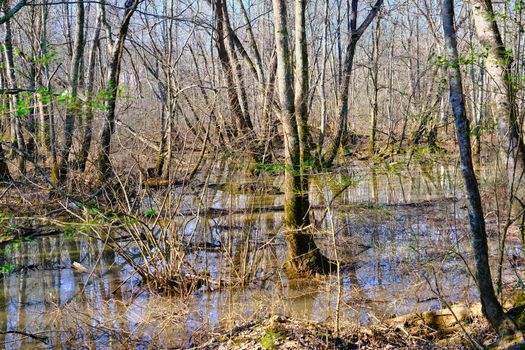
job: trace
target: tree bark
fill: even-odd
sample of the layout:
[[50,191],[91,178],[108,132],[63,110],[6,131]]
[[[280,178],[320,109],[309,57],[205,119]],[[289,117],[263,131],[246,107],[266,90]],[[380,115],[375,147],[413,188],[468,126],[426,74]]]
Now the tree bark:
[[93,107],[93,100],[94,86],[96,62],[96,54],[99,49],[100,51],[100,35],[102,28],[102,13],[103,9],[101,3],[97,8],[97,17],[93,39],[89,54],[86,81],[86,104],[83,128],[82,133],[82,140],[81,147],[78,159],[78,167],[81,172],[85,171],[90,148],[92,143],[93,123],[94,114]]
[[[4,48],[8,88],[16,88],[16,79],[14,58],[13,51],[12,33],[11,28],[10,21],[4,21],[5,31],[5,35]],[[12,113],[10,118],[11,128],[11,140],[14,147],[23,151],[25,148],[25,143],[20,123],[20,119],[18,115],[18,99],[16,93],[10,96],[11,109]],[[25,174],[25,155],[19,155],[19,159],[18,166],[21,173]],[[4,13],[7,13],[8,1],[4,1]]]
[[[312,236],[308,231],[310,223],[309,212],[310,206],[308,196],[308,178],[304,171],[304,163],[301,163],[301,149],[298,123],[301,122],[297,116],[295,108],[293,87],[294,83],[288,38],[287,13],[286,0],[273,0],[273,9],[277,64],[277,74],[278,94],[280,105],[280,115],[282,120],[285,151],[284,208],[284,220],[288,252],[287,271],[293,275],[301,275],[316,272],[325,272],[331,268],[330,263],[320,252]],[[296,29],[304,31],[304,13],[305,3],[301,0],[296,0]],[[299,94],[296,90],[295,100],[302,104],[303,102],[305,72],[304,67],[299,64],[297,70],[300,77],[297,83],[300,87]],[[306,59],[303,52],[296,54],[304,65]],[[306,44],[305,39],[300,33],[296,33],[302,45]],[[303,106],[299,109],[300,113],[307,113]],[[304,50],[299,45],[295,50]]]
[[372,60],[373,60],[371,69],[372,87],[372,98],[371,109],[370,126],[369,149],[369,153],[373,156],[376,152],[376,135],[378,112],[378,97],[379,85],[378,81],[379,75],[379,43],[381,35],[381,29],[380,18],[378,18],[376,22],[376,27],[372,37],[373,42],[372,53]]
[[105,111],[102,131],[100,136],[101,146],[99,152],[97,161],[99,185],[104,185],[113,174],[113,170],[109,158],[111,151],[111,140],[115,127],[115,118],[117,94],[118,90],[122,58],[124,50],[125,42],[127,35],[131,18],[138,6],[139,0],[134,0],[132,6],[126,9],[122,23],[119,30],[118,36],[113,46],[113,50],[111,60],[109,66],[109,70],[106,91],[106,111]]
[[81,107],[78,98],[78,92],[80,69],[80,64],[82,59],[84,48],[84,16],[85,12],[83,0],[78,0],[76,8],[76,30],[74,47],[70,70],[70,98],[66,110],[66,115],[64,129],[63,143],[60,154],[59,164],[54,164],[54,168],[52,175],[52,180],[60,185],[65,182],[67,178],[67,173],[69,166],[69,156],[72,144],[75,125],[75,120],[80,114]]
[[448,61],[449,82],[450,90],[450,101],[452,108],[455,122],[457,139],[459,147],[461,167],[465,188],[467,195],[473,246],[475,257],[477,283],[480,294],[483,313],[491,324],[502,336],[519,334],[517,327],[505,313],[495,294],[492,279],[489,263],[487,239],[483,210],[477,182],[472,161],[472,154],[470,140],[470,129],[465,107],[461,75],[459,64],[454,19],[453,0],[444,0],[442,9],[443,27],[445,35],[445,43]]
[[495,18],[495,14],[490,0],[472,0],[474,22],[478,38],[480,42],[488,51],[488,55],[485,62],[485,66],[490,80],[491,91],[495,102],[495,114],[497,119],[500,143],[504,155],[508,157],[509,162],[507,166],[507,171],[510,179],[515,178],[519,179],[525,168],[525,146],[521,134],[517,114],[517,108],[515,98],[515,92],[513,88],[513,79],[511,75],[512,55],[505,47]]
[[379,11],[384,0],[376,0],[375,4],[359,27],[357,27],[358,11],[358,0],[352,0],[351,7],[351,12],[349,40],[347,45],[342,76],[339,86],[339,99],[338,116],[336,124],[336,131],[330,142],[326,152],[323,157],[323,163],[326,165],[331,165],[336,157],[342,141],[343,134],[346,129],[346,125],[348,116],[348,100],[349,94],[350,78],[353,67],[353,62],[358,41],[371,23]]

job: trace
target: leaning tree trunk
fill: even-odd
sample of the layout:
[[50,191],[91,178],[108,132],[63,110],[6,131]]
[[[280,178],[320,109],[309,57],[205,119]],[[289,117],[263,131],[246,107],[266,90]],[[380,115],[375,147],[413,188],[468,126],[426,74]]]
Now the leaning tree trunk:
[[493,327],[503,336],[520,334],[517,327],[505,313],[495,294],[489,264],[487,239],[484,216],[477,182],[472,161],[472,154],[470,140],[470,131],[469,122],[466,114],[461,75],[459,64],[454,19],[453,0],[444,0],[442,9],[443,25],[448,62],[450,93],[450,100],[455,120],[456,132],[460,154],[461,167],[467,196],[473,247],[475,257],[477,281],[483,312]]
[[323,156],[323,162],[327,165],[331,165],[336,157],[343,138],[343,134],[346,129],[348,114],[348,100],[349,94],[350,78],[353,67],[353,63],[358,41],[377,14],[384,0],[377,0],[372,8],[364,20],[359,27],[357,27],[358,11],[358,0],[352,0],[351,5],[351,12],[349,40],[343,65],[343,71],[339,87],[339,97],[338,116],[336,124],[336,131],[329,144],[326,152]]
[[256,134],[249,112],[247,97],[242,70],[235,50],[234,33],[230,23],[225,0],[216,0],[211,4],[214,8],[216,17],[216,44],[219,58],[227,86],[227,93],[231,112],[236,122],[239,133],[234,129],[234,136],[240,136],[248,139],[247,148],[255,162],[261,162],[263,158],[263,153],[261,148],[256,140]]
[[116,102],[120,75],[122,56],[123,56],[125,41],[128,31],[131,18],[137,8],[139,0],[134,0],[132,4],[125,12],[123,21],[121,25],[117,39],[114,44],[111,60],[109,66],[109,70],[106,91],[107,96],[106,109],[104,116],[102,132],[100,136],[101,146],[99,152],[97,161],[98,173],[98,180],[100,185],[104,185],[113,174],[113,170],[109,158],[111,151],[111,140],[115,127],[115,122]]
[[511,72],[512,56],[508,54],[504,44],[495,18],[496,16],[493,9],[491,0],[471,0],[474,7],[473,14],[475,26],[478,38],[480,42],[488,51],[488,55],[485,62],[485,66],[490,80],[491,89],[495,103],[495,114],[497,118],[501,148],[505,155],[508,155],[510,163],[508,169],[510,179],[515,175],[519,179],[525,168],[525,146],[521,134],[519,125]]

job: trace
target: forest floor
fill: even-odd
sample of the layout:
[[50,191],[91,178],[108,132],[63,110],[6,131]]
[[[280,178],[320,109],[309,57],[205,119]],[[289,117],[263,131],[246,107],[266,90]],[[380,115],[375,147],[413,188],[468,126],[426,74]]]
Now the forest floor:
[[462,324],[463,328],[456,326],[451,328],[447,331],[437,331],[431,327],[423,325],[411,326],[406,328],[401,325],[395,326],[391,324],[378,324],[360,327],[353,325],[341,325],[338,336],[333,326],[326,323],[299,320],[282,316],[271,316],[259,322],[251,322],[227,331],[219,332],[198,345],[194,345],[193,349],[234,349],[238,350],[259,349],[362,349],[468,349],[488,346],[496,340],[496,335],[482,317],[475,317],[468,322]]

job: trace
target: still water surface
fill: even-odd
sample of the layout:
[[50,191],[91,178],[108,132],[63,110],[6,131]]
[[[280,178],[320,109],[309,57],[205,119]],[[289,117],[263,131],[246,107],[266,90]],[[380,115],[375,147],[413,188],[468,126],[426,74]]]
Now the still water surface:
[[[286,256],[280,212],[253,213],[202,218],[186,217],[180,223],[188,237],[202,236],[208,242],[249,239],[255,243],[258,264],[256,281],[248,287],[232,287],[212,292],[201,290],[184,299],[163,297],[149,293],[139,284],[130,267],[118,256],[104,248],[104,243],[80,235],[43,237],[27,242],[7,253],[6,260],[16,265],[16,273],[0,275],[0,331],[8,332],[0,338],[5,349],[75,347],[121,348],[124,338],[138,348],[147,348],[154,344],[162,346],[188,346],[193,339],[220,326],[229,327],[267,314],[284,314],[301,318],[329,321],[334,319],[337,301],[336,276],[311,284],[289,283],[279,268]],[[461,183],[457,166],[444,164],[430,166],[414,165],[407,169],[394,163],[390,166],[365,167],[361,166],[341,170],[338,174],[317,175],[311,179],[311,204],[321,206],[330,202],[343,183],[352,183],[334,202],[335,210],[314,210],[319,232],[331,232],[331,218],[335,224],[338,256],[348,263],[341,272],[341,318],[342,322],[365,323],[417,310],[442,308],[436,290],[448,301],[473,300],[477,297],[464,262],[451,252],[460,250],[469,259],[469,239]],[[272,191],[253,193],[248,186],[214,186],[194,194],[174,189],[173,196],[182,196],[182,210],[190,210],[198,206],[222,209],[280,206],[283,197],[278,190],[282,180],[279,176],[266,176],[262,179]],[[215,277],[219,277],[225,258],[218,253],[205,253],[197,251],[188,255],[188,259],[205,268]],[[246,177],[240,170],[215,169],[207,183],[223,184],[237,178],[242,183],[261,180]],[[333,256],[332,236],[319,234],[318,242],[327,255]],[[74,260],[96,270],[93,275],[75,273],[71,267]],[[43,342],[11,331],[22,332],[47,337],[47,344]],[[158,198],[152,197],[144,202],[145,209],[156,206]],[[490,181],[490,169],[480,172],[483,179]]]

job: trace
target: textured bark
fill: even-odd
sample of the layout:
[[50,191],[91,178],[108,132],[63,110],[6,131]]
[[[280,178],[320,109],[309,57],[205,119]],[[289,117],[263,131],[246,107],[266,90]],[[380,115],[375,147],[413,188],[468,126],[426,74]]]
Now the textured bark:
[[113,46],[113,50],[111,60],[109,66],[109,70],[106,91],[107,98],[102,131],[100,137],[101,146],[99,152],[97,161],[98,173],[98,181],[101,186],[113,175],[113,171],[111,165],[109,157],[111,152],[111,140],[115,127],[115,118],[117,94],[118,90],[122,58],[124,50],[125,41],[127,36],[130,22],[132,16],[136,10],[138,5],[138,0],[134,0],[130,8],[126,9],[122,23],[119,30],[118,36]]
[[67,177],[67,173],[69,166],[69,156],[72,144],[75,125],[75,120],[80,114],[80,102],[78,99],[78,92],[80,69],[80,64],[82,59],[84,48],[84,16],[85,12],[83,0],[78,0],[76,8],[76,32],[70,71],[70,100],[66,109],[66,115],[64,129],[63,142],[60,154],[59,164],[54,164],[54,168],[58,166],[58,170],[53,171],[54,175],[58,174],[58,178],[52,178],[52,180],[60,184],[64,183]]
[[[304,163],[301,163],[301,149],[298,128],[298,119],[295,111],[291,57],[288,40],[289,36],[287,28],[287,9],[285,0],[273,0],[274,25],[276,46],[278,95],[280,104],[280,115],[282,120],[285,151],[284,210],[284,220],[288,252],[287,269],[290,273],[303,275],[315,272],[326,272],[330,267],[330,263],[320,252],[308,230],[310,224],[309,213],[310,206],[308,196],[308,179],[304,171]],[[300,13],[296,18],[296,28],[300,27],[305,23]],[[304,88],[304,71],[298,70],[298,74],[302,76],[297,84]],[[304,9],[304,4],[301,0],[297,0],[296,9]],[[301,90],[295,97],[295,101],[302,102]],[[299,57],[305,53],[298,53]],[[295,49],[301,50],[300,46]],[[307,113],[304,109],[302,112]]]
[[86,81],[86,105],[82,135],[81,147],[78,159],[78,166],[80,171],[85,171],[87,161],[92,141],[93,125],[93,119],[94,115],[93,108],[93,98],[95,74],[96,62],[96,56],[97,52],[100,48],[100,35],[102,27],[102,13],[103,9],[101,4],[97,8],[98,13],[92,43],[89,54]]
[[[16,87],[16,79],[14,58],[13,51],[12,35],[11,26],[9,21],[5,21],[4,25],[5,27],[5,35],[4,48],[5,60],[7,75],[7,87],[12,89]],[[18,116],[18,101],[16,93],[10,96],[11,109],[13,112],[10,119],[11,129],[11,140],[14,147],[24,151],[25,148],[25,143],[20,123],[20,119]],[[19,159],[18,166],[21,173],[25,173],[25,157],[19,155]],[[4,12],[7,12],[8,5],[8,1],[4,1]]]
[[457,139],[460,153],[461,168],[465,187],[467,193],[472,241],[475,257],[477,283],[480,294],[483,313],[500,335],[518,334],[517,327],[504,312],[502,307],[495,295],[489,263],[487,239],[483,210],[480,195],[472,161],[469,121],[466,114],[461,75],[459,64],[454,19],[453,0],[444,0],[442,10],[443,24],[448,62],[450,94],[450,98],[455,122]]
[[[228,100],[230,109],[238,129],[244,128],[244,117],[242,113],[242,109],[238,98],[234,82],[231,65],[226,48],[224,36],[225,31],[224,24],[222,0],[217,0],[214,5],[216,13],[216,42],[218,54],[225,80],[226,80]],[[234,137],[238,136],[237,130],[233,128],[232,133]]]
[[474,21],[477,34],[479,41],[488,51],[488,55],[485,62],[485,66],[490,80],[491,91],[495,102],[494,110],[497,120],[501,147],[504,154],[509,156],[509,165],[508,167],[509,177],[513,177],[514,172],[517,171],[516,178],[520,177],[525,168],[525,146],[520,131],[520,126],[518,122],[515,98],[515,93],[513,90],[513,80],[511,74],[512,55],[506,49],[504,44],[496,21],[496,17],[490,0],[472,0]]
[[[223,74],[226,81],[229,104],[232,114],[237,125],[237,129],[232,133],[236,136],[241,136],[247,139],[246,145],[252,158],[257,162],[262,162],[262,151],[256,139],[257,138],[249,112],[248,99],[245,87],[244,78],[240,63],[237,57],[236,46],[239,52],[244,58],[247,54],[240,42],[231,28],[225,0],[216,0],[213,4],[216,16],[216,44]],[[256,79],[258,75],[252,63],[250,63],[251,69],[255,73]]]
[[309,137],[308,132],[308,103],[309,81],[308,52],[305,21],[306,11],[306,0],[295,0],[295,69],[296,73],[295,78],[295,96],[294,103],[299,142],[300,156],[299,161],[302,168],[305,164],[310,157],[310,152],[308,142]]

